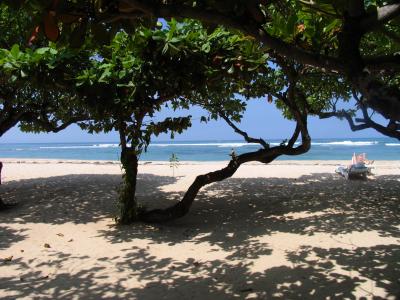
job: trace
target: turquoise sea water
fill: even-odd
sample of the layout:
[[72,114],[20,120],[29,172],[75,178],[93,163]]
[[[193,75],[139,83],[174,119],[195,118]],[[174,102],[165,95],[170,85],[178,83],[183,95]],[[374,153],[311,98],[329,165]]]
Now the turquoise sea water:
[[[370,138],[366,139],[316,139],[312,141],[312,148],[308,153],[298,156],[283,156],[278,159],[285,160],[291,159],[300,160],[350,160],[353,153],[366,153],[368,158],[372,160],[400,160],[400,143],[398,140],[386,138]],[[25,158],[64,159],[93,160],[119,160],[120,154],[120,150],[117,143],[109,142],[111,143],[20,143],[16,144],[6,143],[0,144],[0,158]],[[237,154],[250,151],[256,151],[260,145],[252,144],[248,144],[241,141],[199,141],[183,142],[169,141],[167,142],[155,142],[150,145],[147,152],[141,155],[141,160],[162,161],[168,161],[172,153],[176,154],[180,161],[221,161],[230,159],[231,150],[234,149]],[[272,146],[280,143],[280,140],[269,140]]]

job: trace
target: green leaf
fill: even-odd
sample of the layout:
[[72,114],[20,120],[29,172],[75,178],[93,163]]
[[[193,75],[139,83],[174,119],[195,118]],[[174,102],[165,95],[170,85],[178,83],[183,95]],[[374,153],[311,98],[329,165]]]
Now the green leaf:
[[201,50],[206,53],[209,53],[211,48],[211,47],[210,43],[206,43],[202,45]]
[[335,19],[323,28],[323,32],[325,33],[329,33],[330,32],[335,28],[339,27],[341,23],[341,21],[336,19]]
[[169,44],[167,43],[166,42],[162,50],[162,52],[163,55],[166,54],[167,50],[168,52]]
[[107,79],[109,76],[110,78],[111,73],[110,69],[105,69],[98,81],[101,82],[107,82],[106,78]]
[[49,52],[49,47],[41,47],[43,48],[39,48],[34,52],[40,55],[41,55],[45,54],[48,50]]
[[18,58],[20,54],[20,50],[19,45],[15,44],[14,44],[11,49],[10,51],[11,55],[15,58]]

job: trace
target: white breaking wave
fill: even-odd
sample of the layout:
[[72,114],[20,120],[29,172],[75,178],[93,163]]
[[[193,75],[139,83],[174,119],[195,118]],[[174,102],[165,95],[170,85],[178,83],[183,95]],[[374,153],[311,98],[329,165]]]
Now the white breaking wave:
[[148,146],[153,147],[171,147],[169,146],[176,147],[182,147],[189,146],[187,147],[206,146],[215,146],[223,148],[226,147],[234,147],[253,146],[257,146],[260,144],[252,143],[192,143],[190,144],[151,144]]
[[41,149],[81,149],[100,148],[116,148],[120,146],[117,144],[96,144],[98,145],[94,145],[76,146],[48,146],[38,147]]
[[400,143],[386,143],[385,146],[400,146]]
[[[119,144],[97,144],[99,145],[94,145],[94,148],[118,148],[119,146]],[[129,143],[128,146],[130,146]]]
[[333,145],[340,146],[368,146],[375,145],[379,143],[378,141],[336,141],[332,142],[313,142],[312,145],[327,146]]
[[[208,147],[212,146],[220,148],[236,148],[248,146],[254,147],[261,146],[256,143],[235,142],[229,143],[189,143],[185,144],[181,143],[160,143],[150,144],[149,147]],[[378,141],[334,141],[332,142],[313,142],[312,145],[323,146],[369,146],[378,144]],[[82,149],[115,148],[119,148],[119,144],[98,144],[88,145],[54,146],[44,146],[38,148],[42,149]],[[385,146],[400,146],[400,144],[394,143],[386,143]],[[281,144],[277,142],[273,142],[268,144],[272,146],[276,146]],[[300,144],[297,141],[296,144]]]
[[[177,144],[161,143],[159,144],[150,144],[149,147],[192,147],[211,146],[215,146],[223,148],[228,147],[230,148],[248,146],[260,146],[256,143],[199,143],[181,144]],[[94,145],[85,145],[63,146],[46,146],[38,147],[41,149],[82,149],[105,148],[117,148],[120,146],[117,144],[96,144]],[[276,143],[271,143],[272,146]]]
[[222,144],[217,146],[220,148],[231,148],[247,146],[260,146],[260,144],[254,143],[231,143],[229,144]]

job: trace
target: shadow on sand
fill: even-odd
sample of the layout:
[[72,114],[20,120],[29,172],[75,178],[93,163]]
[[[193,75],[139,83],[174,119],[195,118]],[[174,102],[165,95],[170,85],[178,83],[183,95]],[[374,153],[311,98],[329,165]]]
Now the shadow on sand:
[[[234,178],[206,187],[199,195],[189,215],[179,220],[161,225],[136,224],[132,226],[112,227],[99,231],[99,236],[104,237],[112,244],[128,243],[134,239],[150,239],[150,246],[165,243],[171,246],[188,243],[195,245],[206,243],[229,252],[229,257],[198,262],[195,257],[183,261],[171,254],[161,259],[152,255],[147,247],[132,247],[122,250],[120,256],[100,258],[122,272],[128,270],[130,274],[128,278],[99,285],[98,280],[104,278],[105,266],[99,265],[84,269],[76,274],[64,273],[48,278],[41,278],[34,270],[24,275],[24,279],[2,276],[0,283],[0,296],[2,289],[19,297],[42,298],[47,295],[57,299],[69,299],[74,296],[82,299],[115,298],[161,299],[230,299],[250,297],[265,299],[295,299],[354,298],[353,290],[367,279],[377,282],[377,287],[385,290],[388,298],[400,297],[400,243],[370,247],[336,248],[304,247],[296,251],[286,251],[286,257],[293,266],[276,266],[257,273],[251,271],[251,259],[269,256],[274,250],[271,245],[259,241],[257,237],[279,233],[292,233],[304,236],[310,236],[317,233],[342,234],[354,232],[375,231],[381,236],[400,239],[400,176],[381,176],[374,180],[362,181],[346,181],[332,174],[314,174],[296,179],[266,178],[241,179]],[[66,222],[83,223],[93,222],[113,215],[120,175],[71,175],[57,177],[8,183],[2,187],[4,199],[17,200],[21,203],[16,209],[0,214],[0,223],[36,223],[61,224]],[[177,195],[163,192],[162,186],[175,183],[175,178],[142,174],[139,179],[138,198],[149,207],[166,206],[176,201]],[[0,251],[25,238],[25,234],[0,224],[1,235]],[[55,251],[48,255],[52,265],[63,264],[72,255]],[[27,266],[28,262],[17,259],[11,263],[22,269]],[[130,283],[133,279],[143,283],[141,287],[131,288]],[[373,289],[364,292],[367,298],[373,298]],[[356,270],[362,277],[351,276],[352,270]],[[337,265],[348,273],[336,272]],[[295,213],[303,213],[303,218],[295,217]]]

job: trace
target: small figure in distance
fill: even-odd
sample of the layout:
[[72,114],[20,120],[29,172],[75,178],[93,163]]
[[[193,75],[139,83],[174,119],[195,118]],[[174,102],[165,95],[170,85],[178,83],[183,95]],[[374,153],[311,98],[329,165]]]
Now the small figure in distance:
[[233,147],[231,150],[230,156],[231,156],[233,160],[236,160],[237,156],[235,151]]

